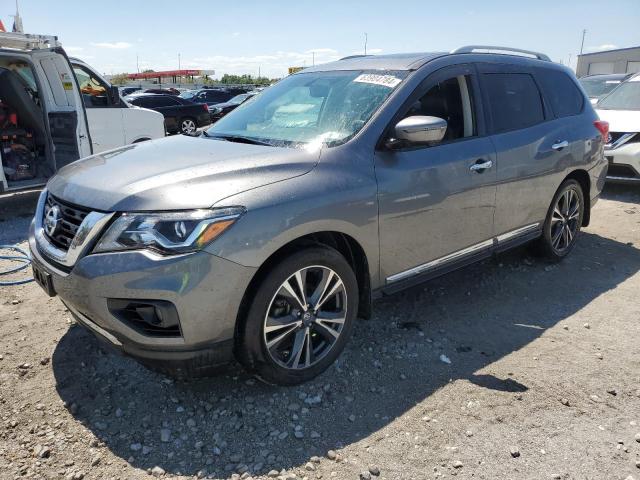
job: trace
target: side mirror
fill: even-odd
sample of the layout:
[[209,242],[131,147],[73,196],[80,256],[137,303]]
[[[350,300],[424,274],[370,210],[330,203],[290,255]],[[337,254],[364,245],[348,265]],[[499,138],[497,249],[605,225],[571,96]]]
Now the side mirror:
[[392,145],[401,142],[405,144],[427,144],[439,142],[443,139],[447,129],[447,121],[441,118],[430,116],[410,116],[397,123],[394,130],[394,138],[390,140]]
[[111,86],[108,90],[108,94],[109,104],[113,106],[119,106],[121,102],[120,91],[118,87],[116,86]]

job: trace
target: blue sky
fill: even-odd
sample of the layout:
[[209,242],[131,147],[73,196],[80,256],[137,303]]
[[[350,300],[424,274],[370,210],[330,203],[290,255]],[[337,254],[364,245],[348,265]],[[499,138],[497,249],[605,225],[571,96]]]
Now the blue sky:
[[[315,63],[321,63],[363,51],[364,32],[368,32],[368,53],[383,53],[450,50],[463,44],[495,44],[538,50],[549,54],[554,60],[575,65],[575,55],[579,52],[582,28],[587,28],[585,51],[640,45],[640,0],[582,1],[545,0],[523,1],[464,1],[402,0],[398,1],[278,0],[230,2],[185,2],[158,0],[131,0],[127,2],[88,2],[84,0],[21,0],[20,8],[26,33],[57,34],[69,54],[82,58],[106,74],[136,71],[136,56],[141,69],[151,68],[161,70],[178,68],[178,53],[182,68],[214,69],[218,77],[221,73],[262,73],[271,76],[283,76],[288,66],[311,65],[315,51]],[[0,4],[0,17],[8,28],[12,28],[13,0],[3,0]]]

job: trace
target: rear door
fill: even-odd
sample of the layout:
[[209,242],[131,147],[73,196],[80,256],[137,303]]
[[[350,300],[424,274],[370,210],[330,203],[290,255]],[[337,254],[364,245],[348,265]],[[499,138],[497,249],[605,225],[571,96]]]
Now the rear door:
[[32,54],[40,80],[48,86],[46,95],[45,106],[48,116],[51,137],[55,147],[55,154],[56,168],[58,169],[71,162],[83,157],[91,155],[92,149],[86,114],[80,93],[77,86],[71,66],[65,57],[59,53],[49,50],[35,50]]
[[572,163],[572,152],[565,123],[555,118],[545,102],[532,69],[526,66],[498,64],[480,64],[479,68],[481,84],[487,112],[487,122],[492,133],[491,138],[497,152],[497,180],[495,230],[499,244],[506,244],[536,235],[540,230],[558,183],[562,166]]
[[379,191],[379,223],[381,272],[389,286],[407,281],[416,276],[430,273],[457,263],[488,254],[493,245],[493,226],[496,186],[495,152],[490,139],[486,137],[476,72],[472,65],[458,65],[440,70],[427,77],[393,119],[392,126],[405,117],[419,115],[434,116],[446,119],[448,124],[446,136],[439,144],[376,151],[375,168]]

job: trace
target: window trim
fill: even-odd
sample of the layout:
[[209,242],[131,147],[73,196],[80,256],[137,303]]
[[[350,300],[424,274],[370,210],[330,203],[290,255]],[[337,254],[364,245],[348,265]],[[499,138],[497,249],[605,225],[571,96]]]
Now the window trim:
[[483,103],[488,106],[492,103],[488,95],[486,85],[483,79],[485,74],[500,74],[504,75],[513,74],[522,74],[529,75],[537,89],[542,106],[543,116],[543,121],[524,127],[510,129],[502,131],[496,131],[492,114],[491,109],[487,108],[485,112],[485,117],[488,135],[497,135],[530,129],[556,119],[555,117],[541,86],[537,79],[533,69],[525,66],[510,64],[502,64],[482,63],[477,65],[478,73],[478,80],[480,84],[481,92]]
[[[384,129],[376,145],[376,150],[395,151],[401,152],[419,150],[453,144],[485,137],[487,133],[486,122],[478,73],[474,63],[462,63],[445,66],[427,74],[395,113]],[[417,101],[438,83],[459,76],[468,76],[470,80],[468,84],[474,118],[475,136],[463,137],[449,141],[444,141],[434,145],[415,145],[390,149],[386,147],[385,142],[390,136],[395,126],[406,114],[413,105]]]

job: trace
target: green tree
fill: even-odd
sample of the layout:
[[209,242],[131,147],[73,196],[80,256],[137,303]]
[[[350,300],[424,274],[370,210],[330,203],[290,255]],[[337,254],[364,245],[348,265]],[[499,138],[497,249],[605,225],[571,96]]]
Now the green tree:
[[117,74],[111,77],[111,84],[116,85],[122,85],[126,84],[128,79],[128,75],[123,73],[121,74]]

